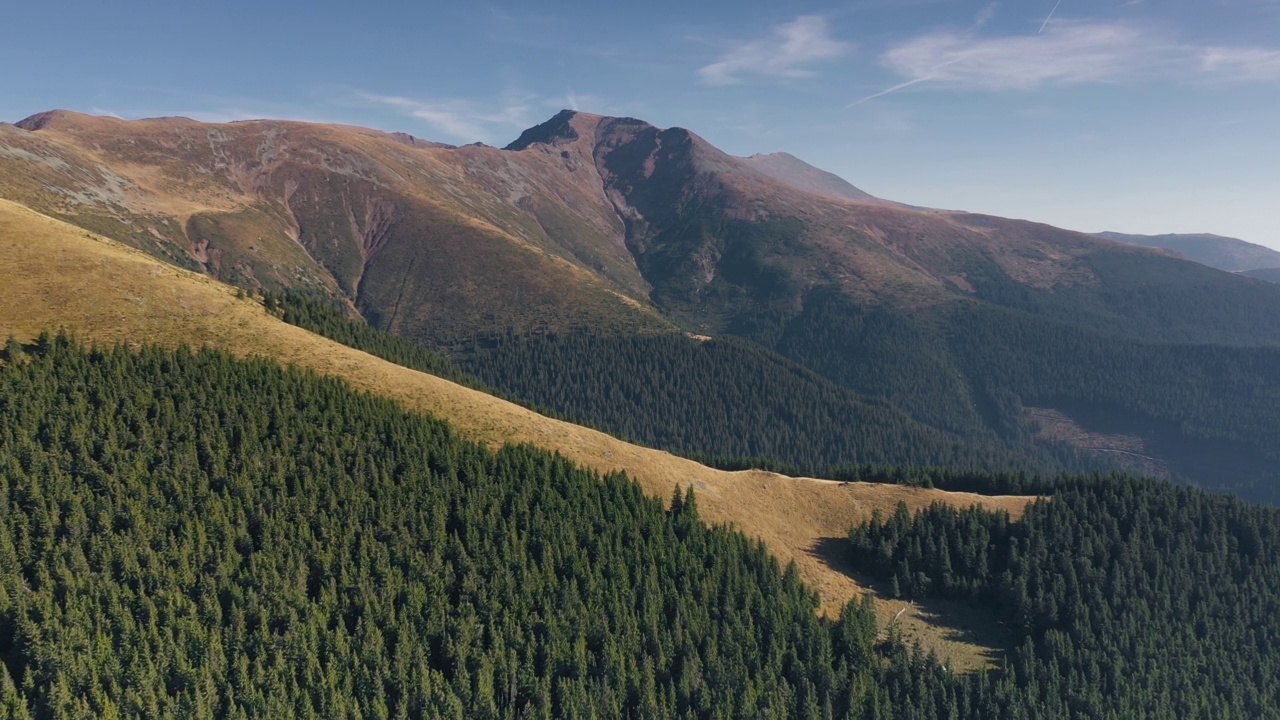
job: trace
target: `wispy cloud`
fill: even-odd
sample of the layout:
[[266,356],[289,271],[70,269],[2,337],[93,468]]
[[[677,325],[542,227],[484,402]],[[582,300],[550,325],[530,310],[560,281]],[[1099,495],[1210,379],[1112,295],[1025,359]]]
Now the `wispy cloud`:
[[1212,47],[1201,50],[1202,68],[1208,72],[1219,73],[1236,80],[1251,81],[1267,81],[1280,80],[1280,50],[1251,47]]
[[1046,84],[1073,84],[1112,81],[1151,72],[1179,59],[1179,48],[1162,37],[1148,33],[1138,26],[1124,23],[1098,23],[1058,21],[1043,35],[1025,35],[985,38],[966,33],[943,31],[920,36],[890,49],[881,58],[882,64],[897,74],[912,79],[928,78],[942,84],[967,88],[992,90],[1033,88]]
[[996,15],[999,5],[997,2],[991,2],[982,8],[976,16],[973,25],[974,29],[980,29],[986,26]]
[[596,95],[579,93],[570,87],[563,95],[550,97],[542,102],[543,106],[549,108],[600,113],[609,113],[611,106],[604,98]]
[[727,51],[715,62],[701,68],[697,73],[705,84],[720,86],[742,82],[745,77],[754,76],[776,79],[792,79],[809,77],[815,74],[810,66],[844,56],[852,48],[852,44],[832,38],[827,20],[819,16],[801,16],[791,22],[774,27],[767,37],[739,43]]
[[989,91],[1037,89],[1043,87],[1159,79],[1186,82],[1223,81],[1280,81],[1280,50],[1251,47],[1203,47],[1181,42],[1165,33],[1130,22],[1091,22],[1059,19],[1045,26],[1043,34],[984,37],[973,31],[944,30],[926,33],[893,46],[880,57],[881,64],[904,80],[887,89],[855,101],[847,108],[917,85],[926,84],[940,88]]
[[530,120],[530,106],[526,97],[511,97],[493,107],[484,107],[472,100],[458,99],[449,99],[437,101],[424,101],[402,97],[359,92],[358,97],[364,101],[392,107],[400,110],[409,116],[422,121],[456,141],[492,143],[516,130],[521,130],[533,124]]

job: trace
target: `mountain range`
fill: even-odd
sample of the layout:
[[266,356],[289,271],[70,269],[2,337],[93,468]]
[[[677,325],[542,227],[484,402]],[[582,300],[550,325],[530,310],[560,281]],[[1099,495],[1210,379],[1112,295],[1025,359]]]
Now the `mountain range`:
[[567,111],[524,133],[503,151],[483,146],[451,147],[367,129],[268,121],[207,125],[175,117],[131,122],[56,111],[33,116],[3,130],[4,196],[222,279],[254,288],[315,287],[348,298],[377,325],[408,336],[447,340],[478,332],[620,323],[624,327],[671,328],[670,320],[711,333],[731,331],[763,312],[803,308],[809,295],[830,289],[867,307],[917,308],[981,296],[994,283],[1024,288],[1032,294],[1087,287],[1101,280],[1090,259],[1099,254],[1141,259],[1148,254],[1046,226],[959,213],[920,211],[877,199],[787,155],[732,158],[683,128],[662,130],[640,121]]
[[[1036,223],[914,207],[870,196],[838,178],[784,154],[733,157],[684,128],[661,129],[639,120],[563,111],[503,148],[447,145],[363,128],[275,121],[205,124],[182,118],[129,121],[52,110],[0,128],[0,197],[252,291],[304,291],[339,301],[375,327],[446,352],[496,386],[630,437],[699,457],[754,456],[816,473],[880,462],[1042,472],[1094,468],[1135,469],[1264,498],[1274,497],[1271,389],[1272,350],[1280,341],[1280,288],[1145,248]],[[587,346],[634,358],[627,372],[661,377],[671,358],[637,346],[648,338],[738,338],[759,360],[711,344],[713,380],[670,396],[625,427],[600,415],[591,398],[619,392],[608,377],[590,388],[580,383],[552,397],[545,382],[528,383],[512,363],[492,362],[505,352],[561,377],[584,362],[580,348],[543,341],[548,336],[587,336]],[[804,372],[823,420],[802,421],[794,410],[752,395],[756,408],[740,436],[788,433],[829,438],[827,451],[799,454],[777,447],[696,436],[665,437],[663,413],[679,416],[704,393],[726,398],[748,367],[759,377]],[[919,438],[888,450],[878,438]]]
[[1280,707],[1274,661],[1280,581],[1280,511],[1280,490],[1280,287],[1174,254],[1024,221],[921,208],[877,197],[786,154],[733,157],[686,130],[566,110],[505,147],[456,146],[362,128],[273,121],[210,124],[179,118],[131,121],[52,111],[0,128],[0,539],[0,718],[85,717],[953,717],[1255,717]]
[[1111,232],[1097,234],[1107,239],[1130,244],[1169,250],[1189,259],[1218,269],[1245,274],[1275,282],[1274,278],[1280,273],[1280,253],[1267,247],[1234,238],[1210,234],[1181,234],[1139,235]]

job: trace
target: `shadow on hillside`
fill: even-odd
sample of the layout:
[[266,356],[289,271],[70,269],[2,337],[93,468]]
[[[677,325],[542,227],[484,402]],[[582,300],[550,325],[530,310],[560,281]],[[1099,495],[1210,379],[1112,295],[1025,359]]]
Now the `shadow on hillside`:
[[35,342],[27,343],[23,343],[15,341],[11,335],[6,338],[0,338],[0,363],[9,363],[22,354],[31,354],[39,349],[39,343]]
[[[1010,631],[993,612],[977,605],[945,599],[931,598],[914,601],[894,598],[889,584],[859,570],[852,561],[849,541],[842,537],[825,537],[818,540],[808,551],[811,556],[852,579],[862,587],[871,590],[879,600],[903,612],[901,616],[912,617],[914,621],[900,622],[904,642],[909,646],[918,638],[926,647],[937,646],[929,640],[938,639],[964,648],[953,648],[951,653],[968,656],[954,658],[958,671],[971,670],[981,667],[999,668],[1005,655],[1016,644]],[[891,616],[879,618],[882,632],[895,619]],[[946,663],[948,649],[938,649],[940,659]]]
[[[1110,460],[1126,471],[1168,479],[1196,478],[1195,484],[1211,491],[1232,493],[1255,502],[1275,502],[1241,482],[1241,478],[1267,477],[1274,472],[1274,463],[1265,454],[1245,443],[1222,438],[1203,438],[1189,435],[1180,423],[1155,419],[1120,407],[1066,400],[1045,403],[1045,410],[1061,414],[1069,423],[1064,427],[1048,428],[1042,425],[1042,430],[1056,430],[1061,434],[1046,433],[1047,439],[1063,441],[1089,456]],[[1115,438],[1130,439],[1137,442],[1138,448],[1117,448],[1104,440]]]

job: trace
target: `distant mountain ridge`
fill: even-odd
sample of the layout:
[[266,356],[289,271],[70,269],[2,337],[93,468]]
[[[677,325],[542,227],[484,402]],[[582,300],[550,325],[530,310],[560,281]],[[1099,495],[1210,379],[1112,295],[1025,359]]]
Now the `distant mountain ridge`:
[[1177,234],[1139,235],[1114,232],[1104,232],[1097,235],[1107,239],[1135,245],[1169,250],[1189,259],[1225,271],[1243,273],[1256,270],[1267,270],[1280,268],[1280,253],[1264,246],[1238,239],[1211,234]]
[[837,175],[817,168],[785,152],[776,152],[768,154],[755,154],[742,159],[747,165],[774,179],[784,182],[794,187],[816,193],[837,200],[874,200],[874,197],[849,183]]
[[1280,283],[1280,267],[1274,268],[1265,268],[1244,271],[1240,274],[1274,283]]

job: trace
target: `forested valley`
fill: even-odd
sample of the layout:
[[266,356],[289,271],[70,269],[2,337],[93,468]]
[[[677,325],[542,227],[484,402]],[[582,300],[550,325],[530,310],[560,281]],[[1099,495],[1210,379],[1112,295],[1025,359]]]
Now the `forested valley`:
[[964,304],[915,316],[851,309],[838,298],[813,304],[802,318],[774,330],[761,330],[760,343],[729,337],[700,342],[680,335],[619,336],[590,333],[482,338],[455,356],[460,367],[507,393],[640,442],[722,464],[728,458],[753,458],[758,466],[786,468],[821,477],[847,475],[850,468],[879,464],[1000,472],[1022,470],[1040,474],[1124,468],[1114,456],[1088,455],[1056,439],[1040,437],[1027,407],[1062,409],[1087,428],[1140,438],[1148,453],[1167,465],[1169,478],[1271,504],[1280,503],[1280,390],[1280,349],[1146,343],[1038,318],[1019,311]]
[[542,413],[606,431],[618,437],[732,469],[755,467],[827,477],[853,476],[869,465],[916,465],[963,470],[1057,470],[1083,467],[1080,460],[1066,446],[1028,451],[1000,440],[992,431],[963,436],[926,426],[882,399],[865,397],[753,343],[730,337],[703,341],[677,334],[605,335],[586,332],[551,335],[478,338],[454,360],[354,319],[331,300],[311,293],[266,293],[263,304],[286,321],[382,358],[523,404]]
[[1138,342],[1012,310],[966,304],[934,310],[917,317],[855,309],[838,297],[822,297],[786,326],[756,328],[758,342],[731,336],[701,340],[678,334],[615,335],[581,331],[560,334],[481,337],[445,356],[366,325],[323,296],[293,292],[266,295],[265,303],[287,321],[374,354],[623,438],[729,469],[756,467],[820,477],[857,478],[873,466],[1039,474],[1124,469],[1123,457],[1084,453],[1062,441],[1038,436],[1026,407],[1061,409],[1087,427],[1136,437],[1168,468],[1169,478],[1259,502],[1280,503],[1280,445],[1273,429],[1280,426],[1280,355],[1279,349]]

